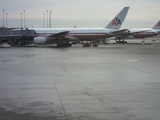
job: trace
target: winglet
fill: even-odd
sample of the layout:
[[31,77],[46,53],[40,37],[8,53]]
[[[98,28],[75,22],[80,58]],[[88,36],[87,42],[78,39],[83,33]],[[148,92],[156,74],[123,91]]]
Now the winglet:
[[119,29],[124,21],[129,9],[129,7],[124,7],[114,18],[105,28],[110,29]]
[[160,29],[160,19],[155,25],[153,28],[154,29]]

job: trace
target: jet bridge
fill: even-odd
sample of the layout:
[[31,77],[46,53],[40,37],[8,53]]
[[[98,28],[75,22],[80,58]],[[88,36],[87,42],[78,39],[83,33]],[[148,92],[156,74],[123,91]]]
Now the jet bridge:
[[16,45],[20,46],[18,45],[23,46],[25,46],[26,41],[32,41],[35,34],[35,31],[33,30],[29,30],[26,28],[27,29],[20,28],[22,29],[12,28],[0,28],[0,40],[1,44],[3,42],[7,42],[13,46],[18,46]]

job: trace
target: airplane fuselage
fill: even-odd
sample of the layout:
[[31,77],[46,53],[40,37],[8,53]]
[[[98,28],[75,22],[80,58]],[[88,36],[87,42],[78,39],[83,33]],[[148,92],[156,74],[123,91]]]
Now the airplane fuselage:
[[40,28],[32,28],[34,29],[36,34],[35,33],[35,37],[46,37],[52,34],[53,34],[59,33],[65,31],[69,31],[69,32],[66,37],[74,37],[81,41],[85,41],[85,40],[89,41],[96,40],[104,38],[108,37],[106,36],[110,37],[110,34],[109,36],[108,32],[117,31],[113,29],[112,31],[112,29],[102,28],[42,28],[44,29]]
[[[130,32],[135,32],[132,36],[134,37],[132,38],[145,38],[154,36],[159,35],[156,33],[160,30],[149,28],[132,28],[134,29],[130,29],[129,28]],[[136,30],[137,31],[143,31],[145,32],[136,33]]]

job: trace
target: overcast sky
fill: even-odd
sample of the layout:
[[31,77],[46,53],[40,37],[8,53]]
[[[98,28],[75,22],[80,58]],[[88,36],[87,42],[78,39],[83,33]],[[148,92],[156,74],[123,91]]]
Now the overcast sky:
[[4,13],[5,20],[4,21],[5,27],[6,25],[6,13],[8,13],[7,18],[7,26],[10,27],[20,27],[21,25],[21,13],[23,13],[23,20],[24,18],[24,12],[23,12],[25,9],[25,26],[28,27],[39,27],[39,28],[43,27],[43,13],[45,13],[45,28],[47,25],[47,9],[49,12],[52,11],[51,15],[52,21],[52,26],[53,28],[58,27],[72,27],[75,25],[78,27],[104,27],[114,18],[116,14],[122,10],[124,6],[130,6],[130,8],[127,16],[124,23],[123,22],[122,28],[130,28],[149,27],[153,27],[160,18],[160,0],[0,0],[0,6],[1,10],[0,15],[0,26],[3,26],[3,10],[5,10]]

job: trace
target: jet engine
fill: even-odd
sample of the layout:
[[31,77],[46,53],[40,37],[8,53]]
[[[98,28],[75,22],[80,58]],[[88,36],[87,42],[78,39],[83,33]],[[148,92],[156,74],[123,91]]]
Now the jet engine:
[[35,37],[34,39],[34,43],[37,44],[45,44],[46,42],[46,38],[44,37]]
[[118,38],[114,37],[110,37],[105,39],[106,41],[109,40],[116,40]]
[[79,39],[73,36],[68,36],[64,37],[71,41],[79,41]]
[[133,39],[136,38],[132,35],[126,37],[129,39]]

